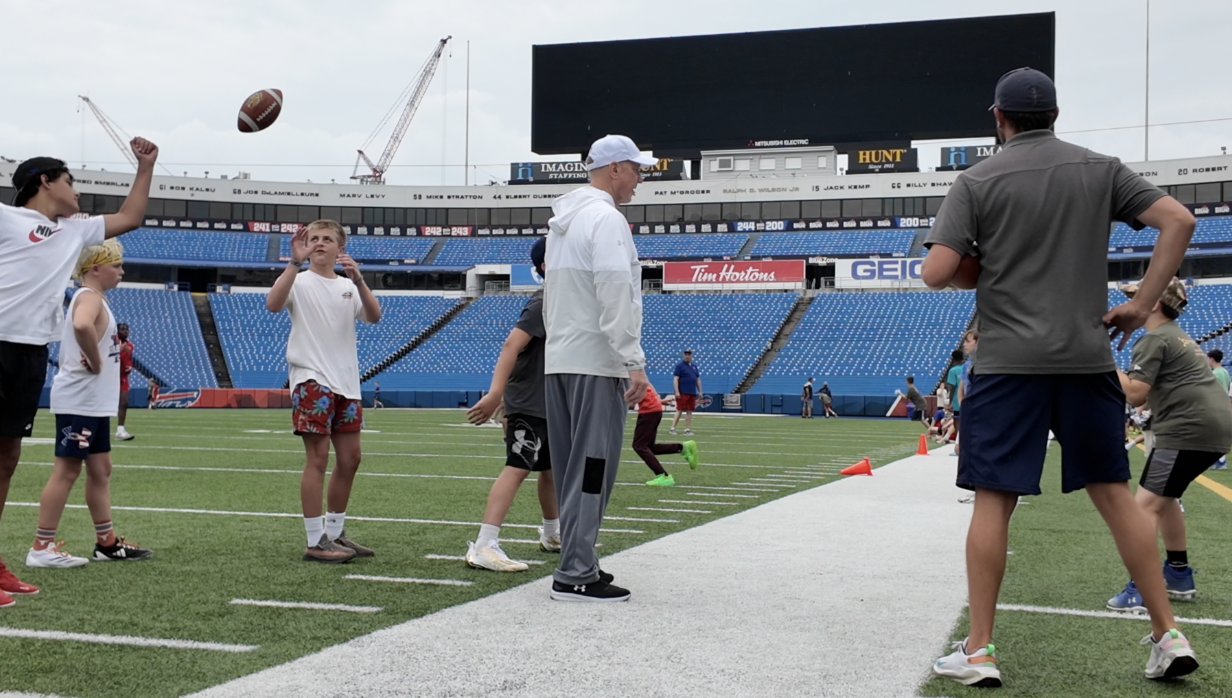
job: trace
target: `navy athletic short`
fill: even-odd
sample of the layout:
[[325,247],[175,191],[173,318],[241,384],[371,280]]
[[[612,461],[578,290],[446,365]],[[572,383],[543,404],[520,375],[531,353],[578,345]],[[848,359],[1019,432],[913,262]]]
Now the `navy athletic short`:
[[972,371],[962,407],[962,431],[957,486],[971,490],[981,488],[1028,495],[1040,495],[1040,482],[1050,429],[1062,449],[1062,491],[1068,493],[1092,483],[1127,482],[1130,478],[1129,462],[1124,446],[1124,396],[1116,373],[1064,375],[978,375]]
[[57,439],[55,449],[55,456],[85,460],[91,454],[111,452],[110,435],[110,417],[90,417],[67,414],[56,414]]

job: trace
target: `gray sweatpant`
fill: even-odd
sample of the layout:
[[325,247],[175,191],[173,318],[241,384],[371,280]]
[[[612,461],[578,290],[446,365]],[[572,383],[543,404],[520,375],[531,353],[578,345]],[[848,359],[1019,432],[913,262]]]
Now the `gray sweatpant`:
[[615,482],[622,449],[627,409],[623,396],[628,384],[627,379],[575,374],[548,374],[545,381],[548,433],[554,482],[558,501],[561,541],[560,563],[553,576],[555,581],[565,584],[591,584],[599,579],[599,563],[595,547],[601,523]]

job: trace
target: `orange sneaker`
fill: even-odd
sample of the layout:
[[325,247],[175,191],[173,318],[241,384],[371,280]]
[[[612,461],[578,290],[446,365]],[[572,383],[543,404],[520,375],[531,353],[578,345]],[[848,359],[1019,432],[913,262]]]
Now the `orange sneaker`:
[[[0,595],[0,607],[14,604],[13,599],[8,595],[12,594],[29,595],[37,594],[40,591],[38,587],[21,581],[6,567],[2,560],[0,560]],[[8,603],[4,603],[7,597]]]

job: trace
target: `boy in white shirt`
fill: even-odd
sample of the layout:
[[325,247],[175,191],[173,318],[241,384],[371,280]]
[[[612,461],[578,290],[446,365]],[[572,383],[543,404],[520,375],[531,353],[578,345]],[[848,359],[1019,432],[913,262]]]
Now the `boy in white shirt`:
[[[361,456],[360,435],[363,421],[355,325],[356,318],[372,324],[380,320],[381,307],[364,281],[355,261],[344,252],[346,235],[339,223],[331,220],[314,221],[292,237],[291,260],[267,296],[267,309],[273,313],[288,308],[292,324],[287,346],[294,432],[303,438],[306,450],[306,463],[300,489],[308,545],[303,560],[342,564],[357,556],[371,556],[375,553],[345,536],[345,512]],[[331,440],[337,458],[328,487],[327,512],[322,516],[322,493]],[[305,259],[310,261],[309,271],[299,273]],[[336,275],[334,267],[341,264],[346,276]]]
[[25,561],[29,568],[71,568],[87,564],[89,559],[68,554],[54,538],[72,487],[85,461],[87,473],[85,498],[94,523],[96,542],[92,558],[96,561],[129,561],[149,558],[153,553],[116,537],[111,517],[109,478],[111,473],[110,418],[117,415],[119,399],[121,339],[104,293],[117,287],[123,275],[122,262],[123,248],[116,240],[107,240],[103,244],[86,247],[80,254],[75,276],[83,283],[71,300],[61,336],[60,364],[51,389],[51,411],[57,420],[54,469],[41,495],[36,535]]

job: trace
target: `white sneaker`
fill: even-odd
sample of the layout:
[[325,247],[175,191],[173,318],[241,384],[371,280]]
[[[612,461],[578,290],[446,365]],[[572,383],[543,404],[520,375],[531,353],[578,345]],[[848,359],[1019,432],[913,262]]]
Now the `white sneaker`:
[[115,438],[118,440],[125,441],[134,439],[135,437],[128,432],[122,425],[116,429]]
[[691,429],[687,428],[686,428],[683,433],[685,435],[694,435],[694,433]]
[[540,548],[543,552],[556,553],[560,552],[561,548],[561,542],[559,533],[549,537],[544,535],[544,531],[543,527],[539,527],[539,544]]
[[528,570],[527,564],[510,559],[499,546],[496,541],[489,546],[477,548],[473,542],[468,542],[468,550],[465,557],[466,563],[471,567],[490,570],[498,572],[516,572]]
[[1194,653],[1186,637],[1178,630],[1174,629],[1167,632],[1157,643],[1150,634],[1142,640],[1141,644],[1152,646],[1145,672],[1146,677],[1150,679],[1174,679],[1191,673],[1199,667]]
[[45,549],[39,550],[32,548],[28,551],[25,563],[27,567],[38,568],[72,568],[85,565],[89,562],[87,558],[74,556],[66,552],[57,549],[57,542],[48,545]]
[[669,434],[674,435],[678,434],[676,428],[672,427],[670,428],[669,429]]
[[950,678],[964,685],[974,685],[980,687],[998,687],[1002,685],[1000,673],[996,663],[995,647],[991,644],[972,654],[966,654],[965,641],[953,643],[954,652],[937,660],[934,665],[933,670],[937,675]]

